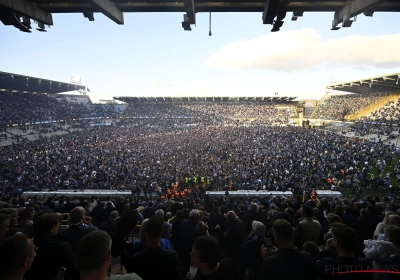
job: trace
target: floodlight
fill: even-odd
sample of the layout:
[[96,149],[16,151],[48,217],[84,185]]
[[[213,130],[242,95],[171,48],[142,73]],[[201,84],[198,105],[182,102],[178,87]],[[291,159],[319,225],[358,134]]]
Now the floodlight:
[[31,22],[29,18],[25,16],[22,16],[22,24],[26,27],[30,29],[31,29]]
[[345,20],[344,22],[343,20],[342,27],[348,28],[349,27],[351,27],[353,20]]
[[42,22],[38,22],[38,27],[39,28],[35,29],[41,32],[48,32],[45,30],[45,26]]
[[293,14],[293,16],[298,17],[302,17],[304,12],[305,11],[294,11]]

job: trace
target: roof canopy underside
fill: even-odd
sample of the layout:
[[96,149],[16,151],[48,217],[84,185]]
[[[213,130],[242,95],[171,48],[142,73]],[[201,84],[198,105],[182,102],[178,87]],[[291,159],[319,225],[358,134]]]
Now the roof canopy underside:
[[56,81],[33,77],[21,75],[17,74],[4,72],[0,72],[0,91],[29,93],[44,94],[42,93],[53,94],[77,90],[84,90],[85,86],[81,85]]
[[272,96],[274,97],[114,97],[115,100],[117,100],[129,103],[214,103],[220,102],[231,103],[285,103],[290,103],[296,99],[296,97]]
[[386,75],[378,77],[356,80],[350,82],[333,84],[328,86],[327,85],[327,89],[353,93],[363,94],[376,93],[400,93],[400,86],[399,82],[400,78],[400,73],[395,73],[397,74]]

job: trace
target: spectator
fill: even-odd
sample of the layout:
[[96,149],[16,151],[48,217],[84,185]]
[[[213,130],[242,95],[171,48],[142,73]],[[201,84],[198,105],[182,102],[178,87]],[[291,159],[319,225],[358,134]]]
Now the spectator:
[[[398,265],[400,262],[400,254],[397,254],[390,257],[380,259],[376,260],[377,266],[380,270],[381,269],[388,271],[398,271]],[[381,273],[380,276],[382,280],[394,280],[398,279],[398,274],[385,273]]]
[[[193,245],[192,250],[190,254],[191,260],[191,264],[197,268],[198,268],[198,272],[194,279],[195,280],[200,280],[204,279],[213,280],[245,280],[240,270],[236,264],[231,259],[227,258],[220,259],[219,252],[220,254],[220,249],[219,244],[216,238],[211,236],[201,236],[196,239]],[[186,277],[189,278],[189,272]]]
[[257,212],[257,204],[252,203],[249,207],[249,212],[243,216],[243,221],[245,229],[245,234],[248,235],[251,231],[253,221],[256,221],[263,222],[264,218],[259,214]]
[[322,229],[321,226],[319,222],[313,219],[313,209],[307,205],[303,205],[300,209],[300,212],[302,220],[298,225],[297,228],[297,242],[298,246],[300,246],[304,243],[308,241],[311,241],[319,245],[320,241]]
[[18,210],[15,208],[2,208],[4,209],[0,209],[0,214],[5,214],[10,216],[11,217],[9,223],[10,221],[10,228],[15,227],[17,227],[18,221]]
[[216,232],[222,245],[224,258],[225,257],[229,258],[236,262],[239,268],[244,271],[244,264],[242,258],[241,246],[245,238],[245,228],[243,223],[236,215],[235,211],[229,211],[226,216],[227,228],[223,235],[222,231],[218,224],[216,227]]
[[[134,244],[133,245],[133,250],[134,254],[144,251],[146,249],[148,240],[147,230],[148,220],[150,219],[145,219],[142,223],[140,227],[139,240],[136,240]],[[165,249],[169,249],[171,248],[170,243],[167,239],[163,238],[161,238],[160,243],[160,247],[161,247]]]
[[[164,219],[157,215],[150,218],[147,225],[147,235],[148,239],[147,244],[147,248],[142,252],[133,255],[131,259],[129,269],[128,271],[137,273],[143,280],[162,279],[167,275],[171,279],[182,279],[181,274],[179,260],[177,253],[174,251],[161,248],[160,244],[162,235],[164,230]],[[152,263],[157,264],[157,269],[149,269],[148,265]]]
[[128,267],[130,258],[134,252],[133,245],[132,243],[126,241],[129,235],[133,233],[138,224],[139,216],[137,210],[130,210],[119,217],[116,222],[116,230],[112,237],[112,256],[121,256],[121,262],[123,266]]
[[262,263],[260,274],[260,279],[288,279],[286,280],[295,279],[317,279],[314,261],[311,255],[305,252],[299,250],[294,246],[293,239],[293,230],[291,225],[287,220],[279,219],[273,223],[272,232],[277,246],[275,254],[263,245],[261,250],[264,260]]
[[99,228],[100,229],[107,232],[107,233],[112,234],[115,232],[116,224],[116,220],[117,220],[119,215],[118,211],[114,211],[110,213],[109,220],[101,224]]
[[29,237],[33,237],[34,232],[33,231],[33,218],[35,213],[33,207],[26,207],[21,211],[19,217],[20,215],[21,220],[20,225],[21,229],[20,227],[21,232],[29,236]]
[[[334,274],[335,272],[344,271],[367,270],[371,268],[371,264],[368,260],[361,258],[357,258],[355,254],[358,242],[358,237],[356,231],[344,224],[340,223],[332,223],[331,226],[333,238],[328,240],[324,249],[318,258],[321,259],[317,264],[317,270],[321,280],[330,279],[364,279],[362,280],[372,279],[372,273],[366,274],[365,273],[359,274],[354,273],[352,274]],[[339,258],[325,257],[334,246],[339,254]]]
[[385,214],[383,221],[378,224],[374,232],[373,240],[374,239],[375,240],[382,234],[384,234],[384,231],[388,224],[387,223],[388,219],[390,215],[395,214],[395,212],[391,211],[387,211]]
[[181,225],[184,220],[183,217],[183,212],[182,210],[178,210],[175,215],[175,219],[172,221],[171,238],[171,242],[176,248],[179,242],[179,234]]
[[381,241],[373,240],[365,240],[364,242],[365,246],[364,253],[367,259],[375,261],[379,258],[384,258],[389,257],[394,254],[400,253],[400,228],[394,225],[390,225],[385,228],[385,236],[387,241],[379,240]]
[[246,280],[253,280],[257,279],[263,258],[261,254],[260,248],[261,248],[265,241],[265,237],[266,231],[265,227],[263,223],[256,221],[252,221],[252,230],[249,235],[244,241],[242,246],[242,250],[245,261],[245,270]]
[[[395,214],[391,214],[391,216],[390,214],[387,221],[387,225],[394,225],[400,227],[400,215]],[[378,238],[378,240],[386,240],[385,235],[386,234],[381,234]]]
[[34,245],[38,247],[36,253],[36,257],[31,267],[24,276],[28,280],[34,279],[52,280],[56,275],[60,267],[66,268],[64,280],[72,280],[79,279],[79,275],[75,263],[75,254],[69,243],[60,241],[56,237],[59,226],[59,219],[57,214],[45,213],[36,218],[34,222]]
[[310,254],[313,258],[317,257],[319,255],[320,251],[318,247],[314,242],[308,241],[303,244],[301,249],[306,252]]
[[36,256],[35,247],[31,239],[27,235],[23,234],[16,234],[0,242],[0,252],[2,252],[0,255],[0,279],[7,280],[22,280],[26,272],[31,266]]
[[60,240],[68,242],[75,251],[77,244],[82,237],[86,234],[90,232],[98,230],[97,227],[92,226],[91,221],[91,217],[87,216],[84,208],[79,206],[71,210],[70,215],[70,226],[59,233],[58,238],[59,236]]
[[171,200],[172,195],[170,194],[167,195],[167,199],[164,203],[164,206],[166,210],[166,212],[170,212],[171,210],[171,208],[174,203],[175,202]]
[[373,237],[376,226],[370,217],[370,213],[367,209],[362,209],[360,212],[361,217],[355,221],[355,222],[352,227],[356,232],[358,237],[358,241],[357,250],[356,252],[357,256],[363,255],[364,244],[363,241],[369,239]]
[[[172,224],[171,224],[168,222],[164,222],[164,230],[162,238],[166,239],[166,240],[170,241],[170,236],[172,228]],[[155,213],[155,215],[157,215],[164,219],[164,211],[162,209],[158,209]]]
[[133,273],[127,274],[125,268],[122,266],[121,274],[108,274],[109,269],[112,256],[111,250],[112,240],[107,232],[99,230],[100,231],[94,231],[87,234],[80,240],[77,246],[77,263],[80,273],[80,280],[96,280],[100,279],[115,280],[142,280],[137,274]]
[[0,213],[0,241],[2,240],[5,234],[9,229],[10,225],[11,216],[6,214]]
[[192,210],[189,215],[189,220],[184,220],[179,228],[178,239],[179,241],[176,243],[174,243],[176,250],[179,256],[180,263],[182,267],[182,271],[188,271],[190,264],[190,260],[189,255],[191,251],[192,246],[196,238],[200,235],[200,231],[198,225],[200,217],[199,210]]

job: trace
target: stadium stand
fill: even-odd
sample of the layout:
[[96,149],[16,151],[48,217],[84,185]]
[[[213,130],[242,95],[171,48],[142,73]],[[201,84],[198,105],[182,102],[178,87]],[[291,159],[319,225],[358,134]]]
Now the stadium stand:
[[[367,239],[369,248],[382,245],[388,250],[376,250],[376,260],[391,258],[388,252],[399,254],[398,233],[400,224],[397,212],[400,205],[398,184],[390,185],[400,181],[400,163],[396,163],[390,174],[385,167],[399,158],[396,147],[382,142],[365,141],[354,137],[376,133],[389,137],[396,134],[390,126],[376,126],[375,121],[396,122],[398,101],[387,104],[366,119],[355,122],[341,133],[286,126],[295,111],[292,104],[244,102],[234,104],[175,102],[158,104],[153,102],[131,102],[128,106],[96,104],[78,99],[40,95],[5,94],[1,96],[5,102],[0,104],[6,110],[23,107],[2,123],[0,159],[1,173],[0,198],[0,251],[7,250],[22,233],[34,237],[33,242],[18,242],[16,253],[8,258],[31,258],[26,266],[5,266],[7,259],[0,259],[0,277],[35,279],[39,273],[47,272],[41,279],[53,279],[60,267],[68,268],[64,279],[77,279],[78,270],[85,277],[93,272],[88,268],[96,266],[98,275],[107,275],[110,262],[114,264],[110,279],[118,279],[117,272],[128,273],[135,279],[151,279],[174,274],[173,279],[286,279],[331,279],[337,269],[353,270],[355,266],[366,271],[375,268],[365,257],[362,246]],[[359,108],[381,97],[373,95],[368,97],[342,97],[352,106]],[[132,240],[138,237],[138,226],[146,219],[146,227],[140,232],[146,236],[141,253],[135,253]],[[348,198],[325,198],[322,192],[347,190],[352,195]],[[150,258],[163,263],[165,268],[153,271],[140,264]],[[385,190],[389,194],[382,199],[362,194],[366,188]],[[97,240],[96,254],[78,248],[90,247],[92,236]],[[33,121],[67,119],[67,121],[32,125]],[[323,116],[341,118],[337,112],[325,110]],[[29,191],[58,193],[58,195],[29,195]],[[331,98],[324,102],[339,106],[338,100]],[[362,279],[372,279],[372,273],[362,273]],[[349,108],[341,106],[341,115]],[[224,193],[220,197],[206,194]],[[22,124],[16,128],[9,124]],[[93,262],[86,262],[87,255]],[[396,267],[388,265],[388,271]],[[45,271],[46,264],[52,268]],[[340,262],[333,258],[339,256]]]
[[316,111],[313,115],[313,118],[319,119],[334,120],[343,120],[345,116],[353,113],[366,106],[379,100],[383,95],[379,93],[377,94],[372,94],[366,95],[356,94],[335,96],[325,99],[323,103],[318,105]]

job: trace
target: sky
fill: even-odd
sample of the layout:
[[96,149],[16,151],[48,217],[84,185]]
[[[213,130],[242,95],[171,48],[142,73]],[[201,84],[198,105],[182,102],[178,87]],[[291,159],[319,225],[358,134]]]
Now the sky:
[[296,96],[300,99],[320,99],[326,92],[326,87],[331,80],[344,82],[400,72],[400,48],[399,13],[375,13],[372,18],[360,14],[350,28],[343,28],[337,31],[330,31],[333,13],[313,13],[309,12],[293,23],[289,12],[281,31],[274,33],[270,32],[272,25],[262,25],[261,13],[212,13],[212,36],[208,36],[209,26],[209,13],[196,14],[196,26],[192,26],[192,31],[184,31],[181,26],[183,13],[124,13],[125,25],[119,25],[100,13],[95,13],[95,22],[90,22],[80,14],[53,14],[54,25],[45,32],[23,33],[13,27],[0,24],[0,71],[8,72],[65,82],[69,82],[72,75],[78,75],[89,89],[92,101],[122,96],[273,96],[277,93],[281,96]]

